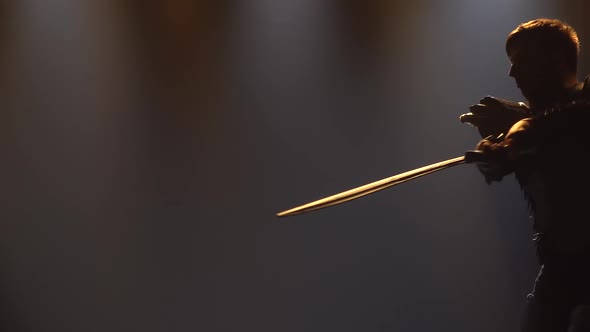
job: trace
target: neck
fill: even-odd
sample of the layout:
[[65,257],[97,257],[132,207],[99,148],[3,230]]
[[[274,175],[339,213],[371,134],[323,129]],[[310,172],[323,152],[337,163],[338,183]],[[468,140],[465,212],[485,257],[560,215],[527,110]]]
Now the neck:
[[575,89],[578,82],[574,75],[563,82],[561,86],[554,88],[548,89],[534,98],[529,98],[529,106],[533,109],[539,110],[543,110],[556,104],[566,101],[572,97],[572,93]]

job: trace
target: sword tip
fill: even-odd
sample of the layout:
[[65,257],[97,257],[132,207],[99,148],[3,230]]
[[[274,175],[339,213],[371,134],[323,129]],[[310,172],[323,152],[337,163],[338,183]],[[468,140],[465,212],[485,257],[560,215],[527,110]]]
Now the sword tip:
[[277,217],[284,217],[292,215],[295,212],[291,210],[285,210],[287,211],[283,211],[276,214]]

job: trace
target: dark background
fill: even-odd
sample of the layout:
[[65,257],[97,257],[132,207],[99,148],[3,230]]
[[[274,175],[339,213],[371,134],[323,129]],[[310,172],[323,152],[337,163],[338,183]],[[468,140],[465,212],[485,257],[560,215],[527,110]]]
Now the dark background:
[[285,219],[274,217],[279,211],[407,170],[462,154],[480,139],[475,129],[459,123],[458,116],[485,95],[523,100],[508,74],[509,64],[504,52],[505,36],[520,23],[538,17],[559,17],[577,28],[582,44],[580,79],[590,70],[586,47],[590,25],[584,0],[410,1],[294,0],[191,1],[1,0],[0,5],[0,202],[0,294],[2,329],[10,331],[517,331],[525,300],[537,270],[525,202],[512,176],[488,187],[472,165],[460,166],[336,207]]

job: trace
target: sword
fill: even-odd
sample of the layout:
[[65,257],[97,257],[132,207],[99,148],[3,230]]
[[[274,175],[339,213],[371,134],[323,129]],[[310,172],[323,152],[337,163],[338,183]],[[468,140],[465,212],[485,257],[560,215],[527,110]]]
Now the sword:
[[332,206],[356,199],[382,190],[444,169],[467,163],[485,163],[486,161],[482,151],[467,151],[464,156],[460,156],[435,163],[402,173],[386,178],[361,186],[299,206],[277,213],[277,217],[285,217],[312,211]]

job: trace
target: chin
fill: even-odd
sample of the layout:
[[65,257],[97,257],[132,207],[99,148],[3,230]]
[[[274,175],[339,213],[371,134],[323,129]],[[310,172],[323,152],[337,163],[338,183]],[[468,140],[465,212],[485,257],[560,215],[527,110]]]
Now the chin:
[[519,87],[519,88],[523,96],[528,99],[538,99],[538,96],[542,98],[543,92],[542,94],[542,89],[537,88],[528,86],[529,87],[521,87],[523,86]]
[[526,90],[520,89],[521,93],[526,100],[530,101],[531,99],[535,100],[535,94],[533,93],[527,92]]

